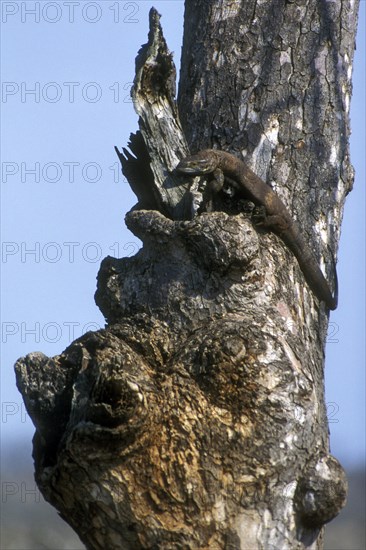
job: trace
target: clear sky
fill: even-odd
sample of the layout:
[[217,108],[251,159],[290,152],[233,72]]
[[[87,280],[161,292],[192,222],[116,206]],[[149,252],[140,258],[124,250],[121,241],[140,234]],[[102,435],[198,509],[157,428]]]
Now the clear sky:
[[[137,130],[137,121],[128,92],[134,76],[134,61],[137,51],[147,39],[149,2],[83,1],[76,2],[1,2],[2,16],[2,183],[2,324],[1,380],[2,384],[2,456],[7,461],[21,440],[31,468],[31,440],[34,430],[15,385],[13,365],[18,357],[37,350],[51,356],[60,353],[73,340],[88,330],[103,327],[104,320],[93,300],[98,269],[103,257],[132,255],[138,250],[139,242],[124,226],[124,215],[135,203],[135,197],[122,177],[113,145],[126,146],[130,132]],[[362,0],[354,75],[354,91],[352,103],[352,160],[356,170],[355,186],[346,203],[338,263],[340,301],[338,309],[331,314],[326,363],[326,388],[332,452],[347,466],[361,465],[364,460],[365,426],[365,404],[364,354],[365,326],[365,4]],[[183,1],[154,1],[161,15],[165,37],[179,65],[183,19]]]

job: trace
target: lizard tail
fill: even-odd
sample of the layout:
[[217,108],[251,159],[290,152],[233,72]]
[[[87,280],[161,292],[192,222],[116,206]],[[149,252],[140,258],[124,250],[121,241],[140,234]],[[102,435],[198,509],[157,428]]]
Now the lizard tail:
[[338,303],[338,280],[335,261],[332,251],[330,253],[333,265],[334,279],[334,294],[332,294],[329,285],[318,264],[312,251],[305,241],[297,228],[292,227],[289,239],[287,235],[280,235],[288,247],[295,255],[306,280],[310,288],[320,301],[323,301],[330,310],[336,310]]

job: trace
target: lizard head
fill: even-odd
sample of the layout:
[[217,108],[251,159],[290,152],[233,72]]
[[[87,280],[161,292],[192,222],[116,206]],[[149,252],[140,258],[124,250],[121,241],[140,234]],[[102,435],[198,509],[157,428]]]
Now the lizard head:
[[176,168],[177,171],[185,174],[196,175],[200,175],[210,173],[214,171],[217,167],[217,163],[212,150],[204,150],[192,155],[188,156],[180,161]]

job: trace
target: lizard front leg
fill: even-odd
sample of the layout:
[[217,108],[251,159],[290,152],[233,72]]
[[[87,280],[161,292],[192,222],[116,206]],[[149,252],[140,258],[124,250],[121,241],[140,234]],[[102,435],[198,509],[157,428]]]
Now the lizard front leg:
[[203,193],[203,206],[206,212],[210,212],[214,211],[214,199],[215,195],[221,191],[224,185],[225,178],[222,169],[216,168],[210,175],[213,177],[209,180]]

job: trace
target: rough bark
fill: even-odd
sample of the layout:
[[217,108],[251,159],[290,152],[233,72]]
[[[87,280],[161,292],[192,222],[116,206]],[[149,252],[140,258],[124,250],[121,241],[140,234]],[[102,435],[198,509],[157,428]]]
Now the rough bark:
[[[126,150],[119,156],[138,198],[138,205],[125,217],[129,229],[143,241],[143,247],[134,258],[105,258],[99,274],[96,300],[108,323],[107,329],[84,335],[54,359],[35,352],[16,362],[17,382],[37,429],[34,441],[36,480],[45,498],[52,503],[90,549],[120,548],[293,550],[322,548],[322,526],[339,512],[346,499],[346,480],[341,466],[329,453],[328,430],[324,400],[324,346],[329,314],[309,290],[297,262],[279,238],[254,227],[247,204],[235,204],[235,197],[223,199],[219,211],[196,213],[204,207],[201,181],[190,182],[171,173],[175,163],[188,152],[174,101],[172,81],[174,70],[155,12],[151,12],[149,44],[138,56],[134,94],[141,133],[131,137],[132,155]],[[255,172],[274,187],[306,233],[321,264],[329,262],[329,249],[335,253],[345,196],[353,184],[348,155],[350,81],[357,6],[347,2],[255,2],[186,2],[184,43],[178,108],[191,150],[213,145],[243,156]]]
[[214,146],[242,155],[251,168],[280,194],[307,235],[323,266],[330,266],[329,249],[336,253],[345,196],[352,189],[353,175],[348,146],[352,63],[358,4],[347,0],[336,2],[310,0],[260,2],[256,0],[212,3],[187,0],[186,5],[185,28],[179,95],[179,105],[182,123],[190,148],[199,149]]

